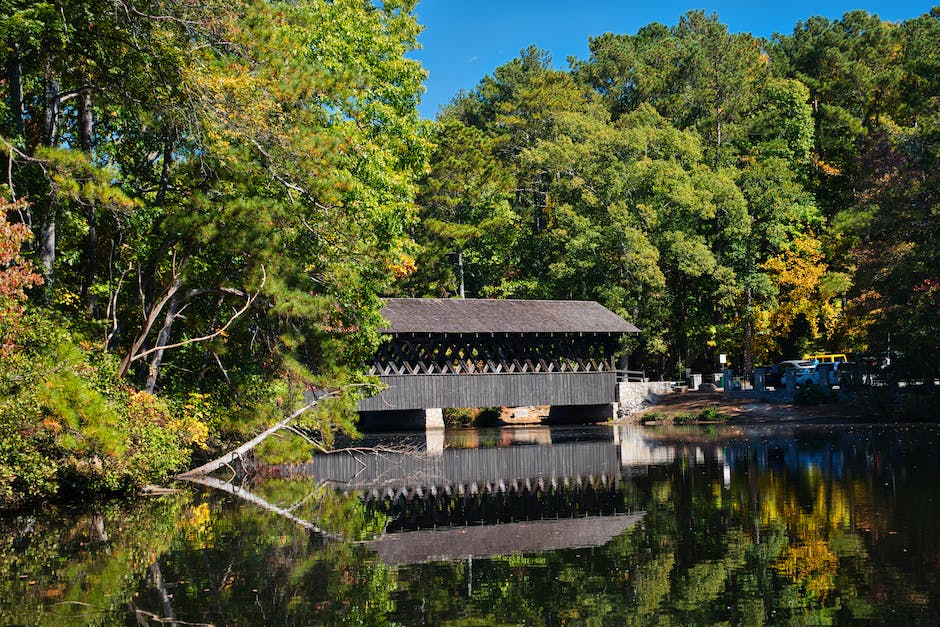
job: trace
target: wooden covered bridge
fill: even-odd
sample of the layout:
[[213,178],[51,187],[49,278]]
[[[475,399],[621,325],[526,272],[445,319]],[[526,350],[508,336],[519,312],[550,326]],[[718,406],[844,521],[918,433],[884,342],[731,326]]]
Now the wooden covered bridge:
[[580,408],[584,411],[613,411],[617,390],[616,356],[621,350],[623,335],[640,332],[636,327],[594,301],[485,300],[479,299],[389,299],[381,312],[389,324],[382,332],[388,336],[375,356],[371,371],[386,388],[376,396],[362,400],[359,406],[365,426],[400,423],[405,413],[425,420],[425,426],[434,426],[443,408],[547,405],[557,408]]

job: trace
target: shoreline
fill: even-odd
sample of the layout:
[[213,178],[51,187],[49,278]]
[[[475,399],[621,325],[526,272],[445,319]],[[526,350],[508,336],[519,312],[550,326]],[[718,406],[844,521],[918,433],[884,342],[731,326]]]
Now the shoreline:
[[[669,424],[715,424],[736,425],[782,423],[861,423],[894,422],[875,406],[864,407],[845,399],[816,405],[796,404],[782,391],[769,391],[757,392],[752,390],[725,392],[719,389],[715,391],[701,390],[662,395],[623,416],[612,421],[613,424],[633,424],[646,425]],[[549,407],[510,408],[503,408],[497,423],[501,426],[525,426],[546,424]],[[706,411],[713,411],[724,416],[724,420],[688,420],[689,415],[697,415]],[[681,415],[684,419],[676,422]]]
[[[643,424],[654,415],[658,417],[654,424],[673,423],[677,416],[698,414],[707,410],[713,410],[725,416],[725,420],[718,422],[698,421],[704,424],[726,424],[731,425],[800,422],[826,422],[830,423],[853,422],[874,422],[885,421],[886,417],[874,407],[862,407],[844,400],[814,405],[795,404],[782,392],[769,392],[739,391],[728,393],[721,391],[699,391],[663,395],[615,422],[622,424],[626,423]],[[695,424],[693,420],[683,424]]]

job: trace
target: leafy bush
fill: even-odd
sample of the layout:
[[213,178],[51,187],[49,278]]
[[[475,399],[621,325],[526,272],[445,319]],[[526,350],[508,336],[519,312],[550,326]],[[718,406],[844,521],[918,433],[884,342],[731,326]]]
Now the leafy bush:
[[717,405],[711,405],[701,411],[698,418],[700,421],[717,422],[722,422],[726,421],[728,417],[727,414],[720,412]]
[[164,401],[129,387],[117,376],[117,358],[93,347],[51,311],[29,307],[16,319],[17,333],[9,335],[11,319],[0,320],[0,333],[11,339],[7,344],[0,373],[0,507],[10,507],[55,495],[75,494],[85,491],[125,491],[150,482],[159,482],[188,465],[192,447],[204,446],[208,431],[206,425],[188,415],[174,416]]
[[470,426],[481,427],[494,426],[498,424],[501,413],[501,407],[485,407],[483,408],[443,408],[443,413],[444,421],[446,426],[455,427],[466,427]]
[[12,352],[16,335],[24,329],[21,317],[23,312],[27,289],[43,283],[42,278],[34,272],[32,266],[21,254],[21,247],[33,236],[25,224],[10,223],[6,217],[9,212],[25,209],[25,203],[11,203],[0,196],[0,357],[5,357]]
[[652,412],[647,415],[647,420],[660,420],[669,419],[676,424],[682,424],[704,422],[723,422],[727,420],[728,416],[718,410],[718,405],[711,405],[696,413],[690,412],[682,412],[664,416],[657,412]]
[[487,407],[485,408],[480,408],[473,421],[474,426],[481,427],[498,425],[501,414],[501,407]]
[[472,425],[477,413],[474,408],[443,408],[443,417],[445,425],[449,427],[463,427]]
[[0,508],[28,500],[34,500],[56,493],[58,487],[57,480],[57,468],[54,461],[46,456],[29,435],[21,432],[12,424],[0,417]]

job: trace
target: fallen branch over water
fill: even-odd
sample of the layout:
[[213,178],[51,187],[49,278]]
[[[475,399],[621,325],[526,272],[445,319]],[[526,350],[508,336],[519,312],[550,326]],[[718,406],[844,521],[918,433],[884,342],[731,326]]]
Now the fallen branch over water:
[[319,404],[323,399],[335,397],[337,394],[330,394],[311,401],[284,419],[237,448],[203,465],[180,474],[176,478],[190,480],[195,478],[204,477],[223,467],[229,466],[238,459],[243,457],[266,439],[278,431],[288,426],[291,422],[304,413]]

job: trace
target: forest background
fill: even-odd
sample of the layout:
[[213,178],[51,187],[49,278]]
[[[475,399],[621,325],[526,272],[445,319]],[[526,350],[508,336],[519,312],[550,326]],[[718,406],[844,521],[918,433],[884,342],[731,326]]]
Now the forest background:
[[[163,478],[268,426],[319,390],[341,390],[300,425],[328,446],[336,433],[354,432],[354,402],[371,388],[363,368],[379,342],[381,296],[594,299],[638,325],[643,333],[623,349],[631,365],[666,378],[716,367],[719,352],[741,369],[814,350],[868,353],[899,349],[910,372],[933,377],[940,363],[940,230],[937,204],[940,145],[940,9],[896,25],[858,10],[836,20],[813,18],[770,40],[730,33],[717,17],[690,11],[675,25],[649,24],[634,35],[604,34],[590,39],[590,56],[557,71],[546,52],[531,47],[460,95],[431,123],[416,114],[425,71],[406,54],[418,44],[413,1],[0,0],[0,36],[5,44],[0,127],[4,158],[0,244],[0,505],[12,506],[60,493],[124,490]],[[290,455],[286,441],[270,438],[263,453],[273,460]]]

